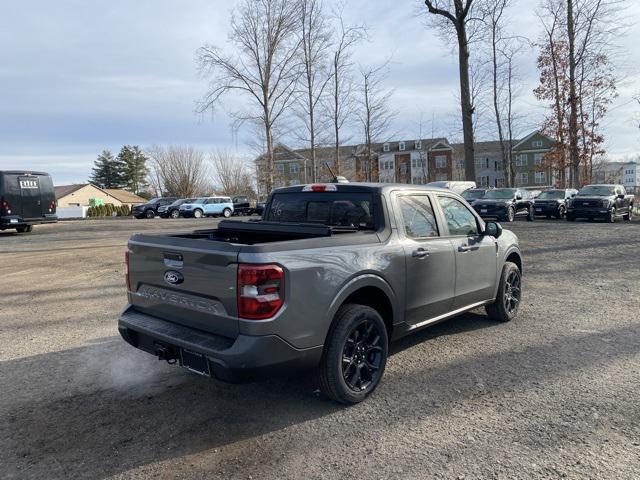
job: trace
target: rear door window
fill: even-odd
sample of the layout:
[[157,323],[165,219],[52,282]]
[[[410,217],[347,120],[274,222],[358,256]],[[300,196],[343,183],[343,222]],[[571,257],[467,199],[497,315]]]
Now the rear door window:
[[405,233],[409,237],[413,239],[421,239],[433,237],[437,237],[439,234],[434,212],[429,197],[425,195],[404,195],[398,197]]

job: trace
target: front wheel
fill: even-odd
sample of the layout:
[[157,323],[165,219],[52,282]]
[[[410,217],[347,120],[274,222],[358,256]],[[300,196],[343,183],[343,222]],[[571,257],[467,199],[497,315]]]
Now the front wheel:
[[223,216],[226,218],[232,217],[231,216],[233,212],[230,210],[232,209],[226,208],[223,211]]
[[515,210],[512,206],[508,207],[505,219],[508,222],[513,222],[515,218]]
[[535,219],[535,210],[533,206],[531,206],[528,211],[527,218],[526,216],[527,221],[534,221]]
[[16,228],[17,233],[29,233],[33,230],[33,226],[31,225],[27,225],[23,226],[17,227]]
[[623,216],[623,219],[626,221],[631,221],[633,216],[633,206],[629,206],[628,213]]
[[615,223],[616,214],[616,210],[615,207],[610,210],[608,215],[606,218],[607,222],[610,223]]
[[196,209],[193,214],[194,216],[194,217],[198,219],[203,217],[203,211],[199,209]]
[[505,262],[500,279],[500,283],[495,301],[485,307],[487,314],[493,319],[502,322],[507,322],[512,320],[517,314],[520,304],[522,291],[521,286],[521,273],[517,265],[512,262]]
[[557,220],[558,219],[561,219],[565,217],[566,213],[566,210],[564,206],[560,206],[556,215]]
[[169,216],[171,217],[169,218],[175,219],[179,218],[179,210],[175,209],[173,210],[172,210]]
[[145,217],[148,219],[152,219],[155,218],[155,211],[151,209],[148,209],[145,213]]
[[362,401],[375,390],[383,375],[388,354],[388,338],[384,321],[377,311],[368,306],[356,304],[346,304],[338,310],[326,342],[320,366],[320,388],[327,397],[344,404],[354,404]]

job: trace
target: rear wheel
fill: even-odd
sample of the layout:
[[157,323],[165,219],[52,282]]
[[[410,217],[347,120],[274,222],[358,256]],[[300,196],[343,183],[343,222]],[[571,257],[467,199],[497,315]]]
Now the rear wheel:
[[356,304],[349,304],[341,306],[337,313],[325,345],[320,367],[320,388],[327,397],[344,404],[352,404],[359,403],[375,390],[383,375],[388,354],[388,340],[386,328],[383,319],[377,311],[368,306]]
[[148,219],[152,219],[155,218],[155,211],[151,209],[148,209],[145,213],[145,217]]
[[174,219],[179,218],[179,210],[175,209],[173,210],[172,210],[169,216]]
[[32,231],[33,230],[33,226],[31,225],[28,225],[24,226],[16,227],[17,233],[28,233]]
[[511,262],[506,262],[502,271],[498,292],[494,303],[487,305],[485,309],[489,317],[498,321],[507,322],[513,319],[517,314],[521,298],[521,273],[517,265]]
[[223,215],[226,219],[227,218],[231,217],[232,213],[231,209],[227,208],[226,207],[223,211]]
[[566,211],[565,207],[561,205],[558,209],[558,211],[556,215],[556,218],[561,219],[566,215]]
[[202,218],[203,216],[203,211],[199,209],[196,209],[193,214],[195,218]]

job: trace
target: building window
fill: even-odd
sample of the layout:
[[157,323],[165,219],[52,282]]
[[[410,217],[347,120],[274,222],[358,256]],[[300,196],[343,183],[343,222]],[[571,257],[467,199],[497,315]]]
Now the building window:
[[289,166],[289,172],[292,173],[299,173],[300,169],[300,168],[299,164],[295,163],[291,163]]
[[436,168],[446,168],[446,156],[439,155],[441,156],[436,156],[435,159]]
[[284,164],[278,163],[280,164],[276,164],[276,171],[279,173],[284,173]]
[[476,183],[481,186],[488,187],[489,185],[489,176],[478,176],[480,177],[476,177]]
[[384,143],[383,146],[383,151],[385,152],[389,152],[389,145],[388,143]]
[[542,153],[538,153],[534,154],[534,163],[535,165],[539,165],[542,163],[543,155]]
[[528,172],[519,172],[517,176],[517,181],[519,185],[527,185],[528,183]]
[[416,150],[420,150],[422,147],[421,142],[422,141],[419,140],[415,141],[415,148]]
[[503,178],[499,178],[497,179],[496,180],[496,187],[500,188],[503,187],[504,187],[504,183],[505,183]]
[[543,142],[540,140],[535,140],[532,142],[532,146],[535,148],[538,148],[543,146]]
[[463,169],[465,168],[465,164],[464,159],[460,159],[456,160],[456,168],[459,169]]
[[405,142],[399,142],[399,151],[404,151],[405,149]]
[[535,172],[535,183],[537,184],[541,184],[545,183],[545,172]]
[[447,175],[446,173],[439,173],[437,174],[436,175],[436,181],[444,181],[448,180]]
[[527,164],[527,155],[525,154],[518,154],[516,157],[516,166],[526,166]]

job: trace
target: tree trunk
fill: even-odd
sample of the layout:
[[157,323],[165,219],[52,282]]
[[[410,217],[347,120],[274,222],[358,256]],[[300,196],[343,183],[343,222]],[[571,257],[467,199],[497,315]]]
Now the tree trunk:
[[498,75],[497,52],[496,26],[494,25],[492,29],[492,57],[493,89],[493,103],[495,114],[501,153],[504,174],[506,174],[508,166],[508,159],[506,153],[502,123],[499,105],[498,90]]
[[339,95],[340,91],[339,78],[339,68],[338,57],[334,55],[334,112],[333,119],[334,123],[335,143],[335,162],[337,169],[336,175],[340,175],[339,160],[339,149],[340,145],[339,134],[340,121],[339,116]]
[[578,148],[578,123],[577,121],[578,109],[576,93],[576,77],[575,42],[575,30],[573,10],[573,4],[574,0],[567,0],[567,26],[569,50],[569,104],[570,108],[569,123],[569,153],[571,168],[572,185],[575,189],[580,187],[579,165],[580,162]]
[[461,103],[463,130],[465,158],[465,180],[470,181],[475,181],[474,143],[473,132],[473,108],[471,100],[471,96],[469,74],[469,52],[465,23],[459,23],[456,25],[459,48],[458,50],[459,56],[459,71],[460,83]]

